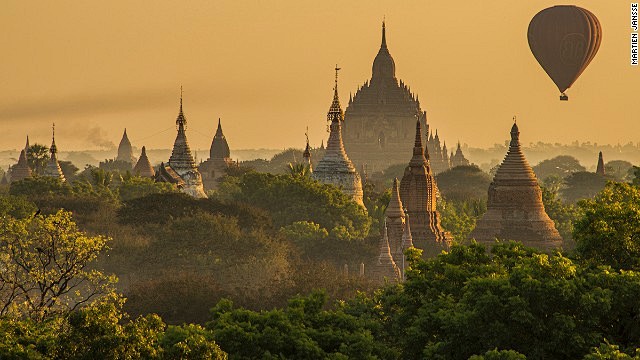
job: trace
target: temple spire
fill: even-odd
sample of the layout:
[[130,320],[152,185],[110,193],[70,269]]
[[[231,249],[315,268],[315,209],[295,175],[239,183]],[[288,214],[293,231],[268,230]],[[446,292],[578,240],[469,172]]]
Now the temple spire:
[[605,169],[603,158],[603,154],[602,151],[600,151],[597,165],[596,174],[604,176],[606,174]]
[[329,111],[327,115],[327,120],[331,123],[335,121],[344,121],[344,114],[339,101],[338,88],[338,71],[342,68],[339,68],[336,63],[335,72],[334,95]]
[[387,48],[386,39],[386,32],[385,19],[383,19],[382,26],[382,37],[381,48]]
[[[413,156],[409,164],[411,166],[418,166],[427,165],[427,157],[425,157],[425,152],[422,144],[421,125],[419,118],[416,122],[416,132],[414,145],[413,152]],[[428,157],[428,151],[427,154]]]

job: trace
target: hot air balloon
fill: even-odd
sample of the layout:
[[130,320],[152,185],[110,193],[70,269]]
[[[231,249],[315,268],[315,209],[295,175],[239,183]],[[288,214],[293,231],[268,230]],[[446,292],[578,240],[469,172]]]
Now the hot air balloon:
[[541,11],[533,17],[528,28],[528,40],[531,51],[536,59],[561,92],[560,100],[569,100],[565,92],[577,79],[589,64],[597,52],[601,43],[602,31],[599,21],[594,14],[587,10],[576,6],[568,5],[549,7]]

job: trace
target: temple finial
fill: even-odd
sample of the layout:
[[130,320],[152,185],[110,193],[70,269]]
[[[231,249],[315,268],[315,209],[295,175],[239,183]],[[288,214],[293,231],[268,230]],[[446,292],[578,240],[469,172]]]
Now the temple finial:
[[306,138],[306,142],[308,146],[309,143],[308,128],[308,126],[306,128],[305,136]]
[[383,16],[382,29],[382,40],[381,47],[385,48],[387,47],[386,40],[386,35],[385,16]]
[[338,77],[338,72],[341,68],[340,69],[336,63],[335,72],[335,85],[334,89],[337,93]]
[[517,123],[517,119],[515,115],[513,117],[514,124]]

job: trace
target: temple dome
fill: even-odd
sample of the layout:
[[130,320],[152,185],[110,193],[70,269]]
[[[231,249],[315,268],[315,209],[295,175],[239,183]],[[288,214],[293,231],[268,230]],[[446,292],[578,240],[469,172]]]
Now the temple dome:
[[221,122],[219,118],[217,129],[210,148],[210,159],[223,159],[230,158],[230,149],[227,141],[224,135],[221,126]]
[[382,40],[380,49],[374,60],[372,70],[372,81],[379,79],[395,79],[395,63],[393,59],[388,50],[386,42],[386,35],[385,24],[383,21],[382,30]]

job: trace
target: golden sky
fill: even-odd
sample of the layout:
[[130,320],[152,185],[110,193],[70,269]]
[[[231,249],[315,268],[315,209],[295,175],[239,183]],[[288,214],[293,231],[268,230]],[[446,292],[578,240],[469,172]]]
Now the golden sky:
[[557,89],[530,53],[526,33],[530,19],[540,10],[560,3],[549,1],[486,0],[480,1],[318,1],[296,0],[249,1],[179,1],[175,0],[43,1],[4,0],[0,18],[0,73],[0,119],[2,126],[0,149],[21,148],[28,133],[32,142],[50,144],[50,125],[56,121],[56,141],[60,150],[95,149],[111,142],[117,144],[125,126],[135,147],[168,148],[173,144],[181,84],[184,88],[184,108],[188,123],[187,134],[192,148],[208,149],[219,117],[231,149],[303,147],[306,126],[313,146],[326,138],[326,114],[332,98],[333,68],[337,62],[341,68],[339,91],[344,108],[350,93],[371,76],[371,65],[379,47],[381,19],[386,15],[388,47],[396,62],[396,73],[418,96],[432,126],[438,128],[441,138],[452,144],[458,140],[471,146],[488,146],[506,141],[514,114],[518,116],[522,143],[587,141],[612,144],[640,141],[640,67],[629,66],[630,2],[625,0],[574,1],[597,16],[603,28],[603,42],[594,60],[568,92],[569,102],[559,102]]

